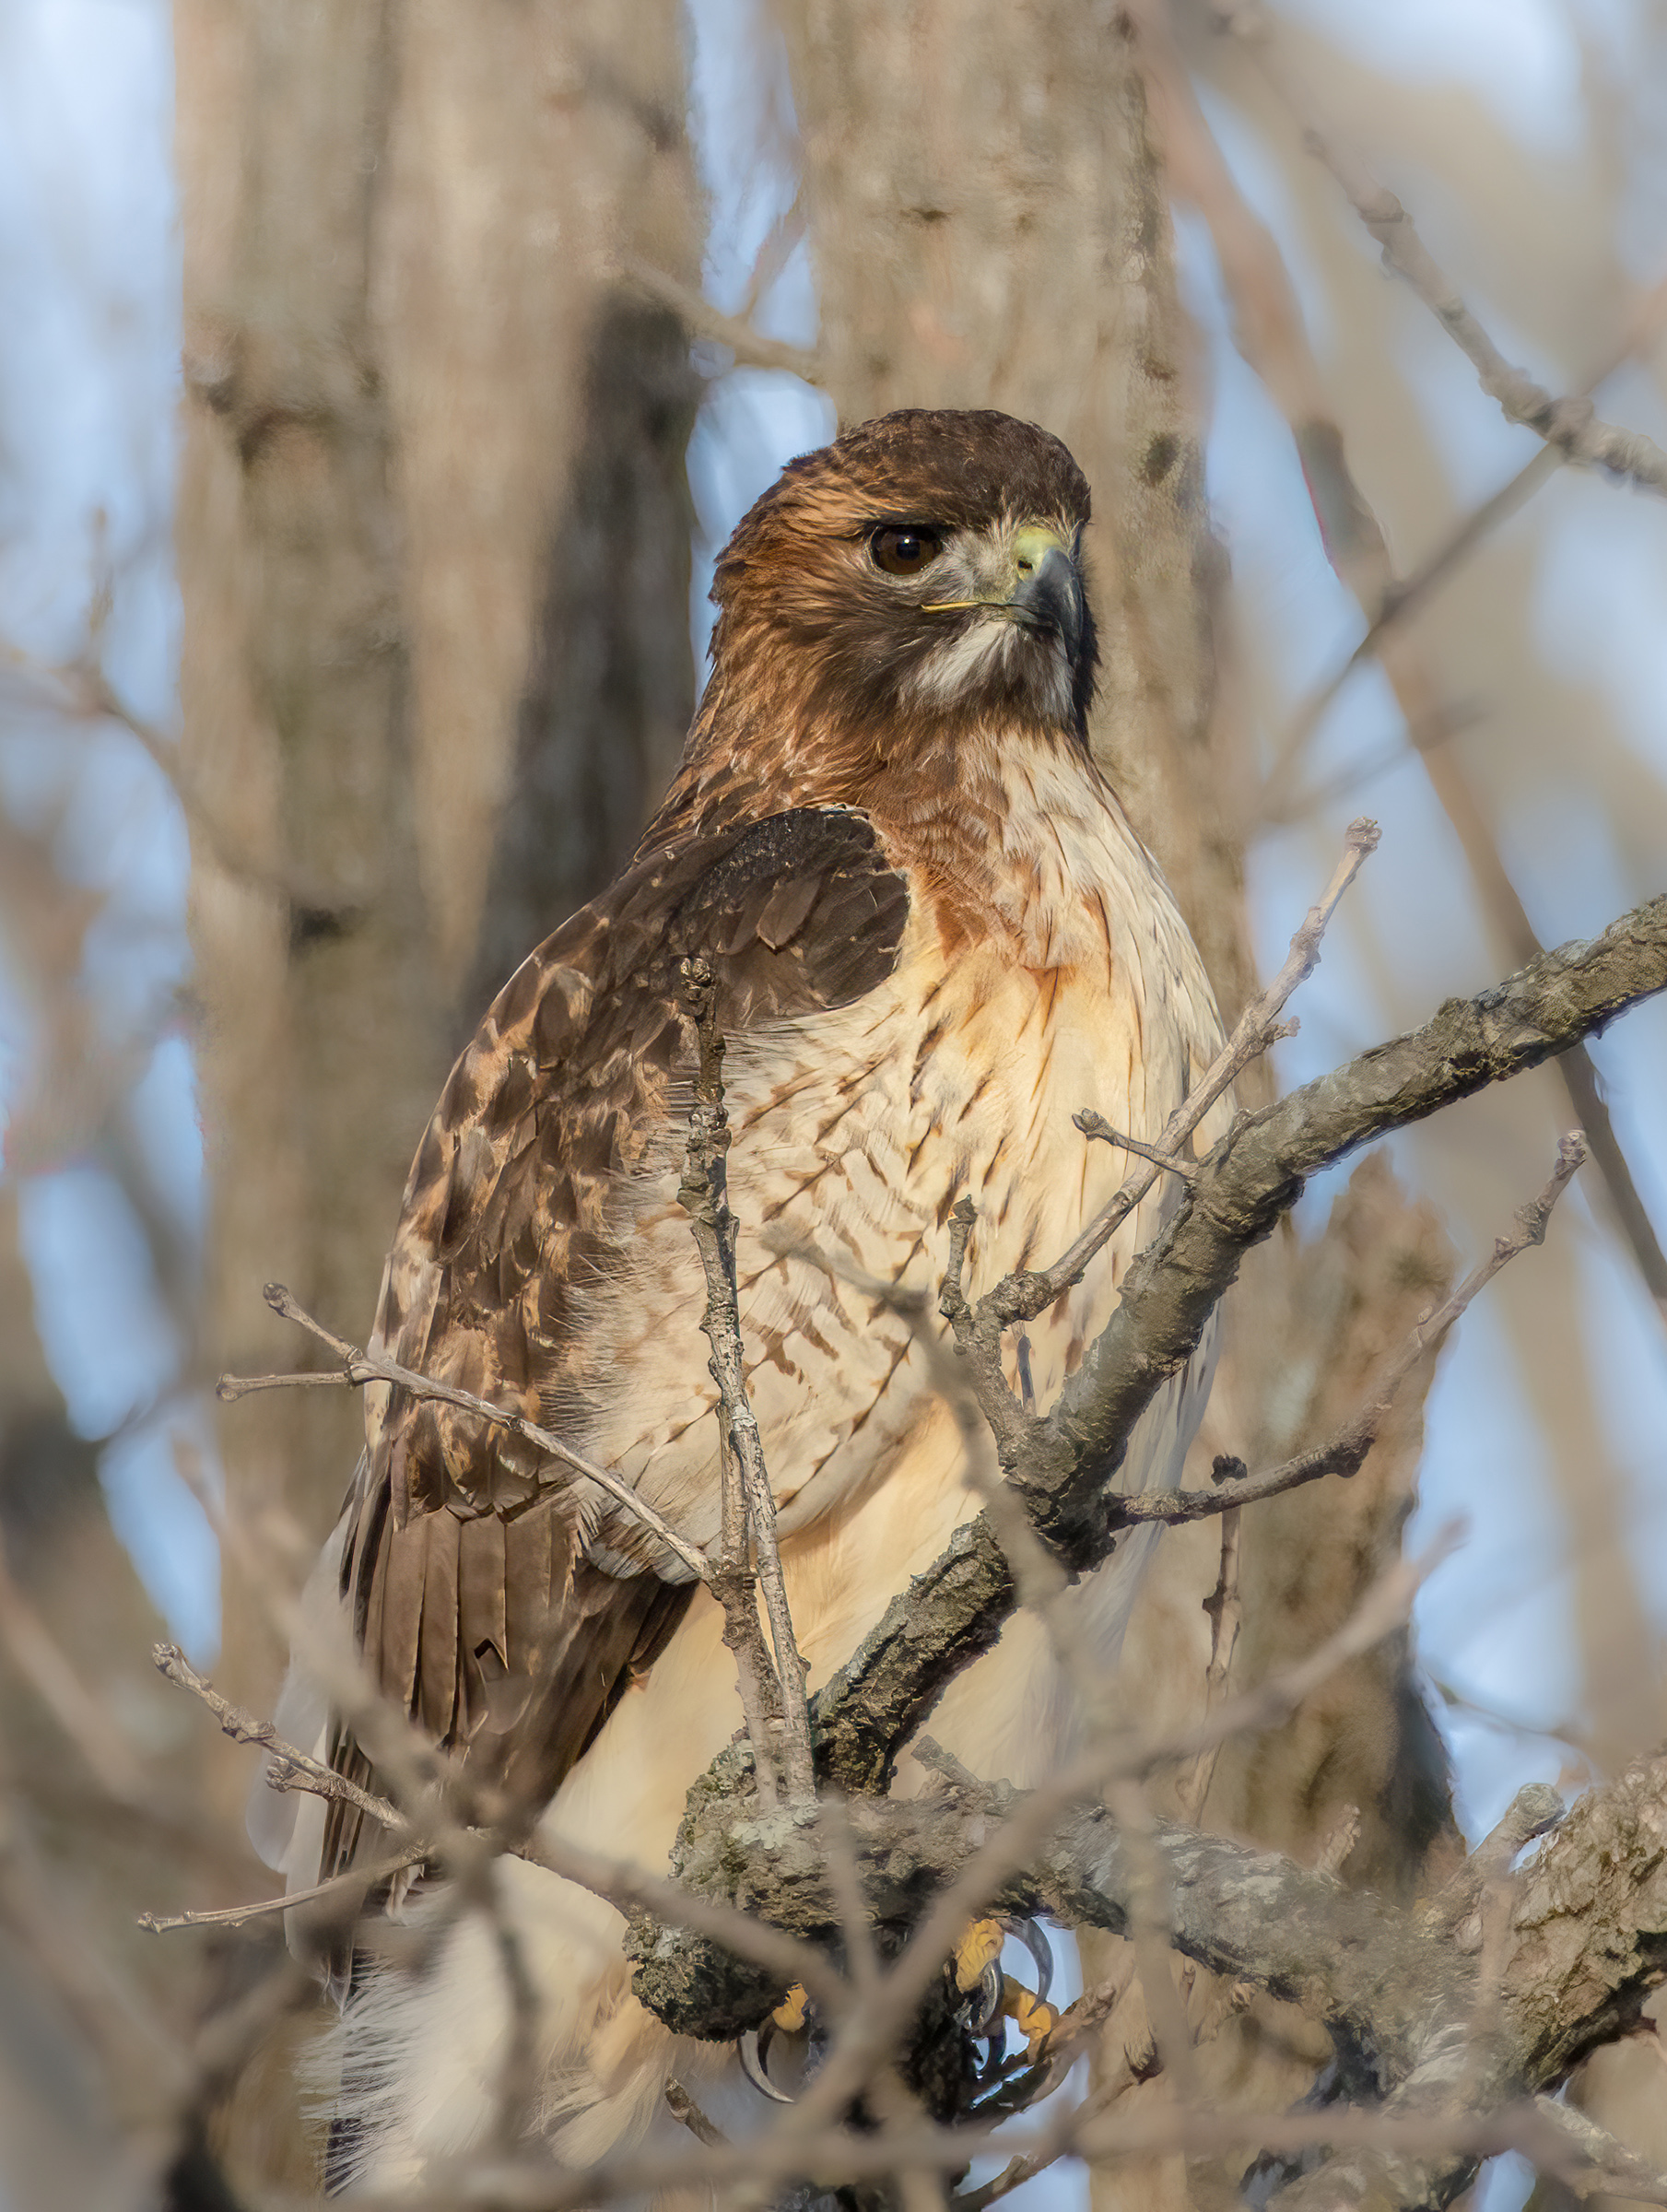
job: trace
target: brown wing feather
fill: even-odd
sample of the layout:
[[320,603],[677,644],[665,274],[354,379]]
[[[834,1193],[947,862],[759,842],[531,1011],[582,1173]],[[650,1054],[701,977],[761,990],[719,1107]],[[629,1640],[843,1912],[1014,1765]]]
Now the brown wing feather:
[[[374,1343],[405,1365],[540,1418],[575,1325],[574,1293],[618,1261],[608,1230],[618,1189],[667,1120],[672,1085],[693,1065],[692,1040],[677,985],[681,959],[704,954],[718,974],[718,1018],[726,1037],[856,1000],[890,974],[907,916],[908,890],[861,814],[808,807],[658,848],[542,946],[511,979],[454,1068],[415,1160],[384,1279]],[[499,1427],[395,1389],[370,1406],[368,1449],[350,1505],[342,1585],[367,1657],[385,1692],[438,1740],[535,1814],[592,1741],[630,1681],[651,1665],[681,1618],[692,1587],[604,1573],[581,1555],[572,1494],[531,1448]],[[333,1803],[325,1824],[324,1872],[350,1864],[359,1841],[359,1816]],[[346,1730],[336,1731],[332,1763],[364,1783],[370,1767]]]

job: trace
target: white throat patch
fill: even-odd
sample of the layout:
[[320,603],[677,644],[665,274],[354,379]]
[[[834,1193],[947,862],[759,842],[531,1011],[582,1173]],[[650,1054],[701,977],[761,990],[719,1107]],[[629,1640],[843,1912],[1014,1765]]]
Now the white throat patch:
[[1020,651],[1033,656],[1029,676],[1039,690],[1037,703],[1045,715],[1063,725],[1071,722],[1073,711],[1072,674],[1063,644],[1057,637],[1042,637],[998,616],[980,618],[932,651],[911,673],[903,695],[908,702],[945,708],[965,699],[998,667],[1010,665]]

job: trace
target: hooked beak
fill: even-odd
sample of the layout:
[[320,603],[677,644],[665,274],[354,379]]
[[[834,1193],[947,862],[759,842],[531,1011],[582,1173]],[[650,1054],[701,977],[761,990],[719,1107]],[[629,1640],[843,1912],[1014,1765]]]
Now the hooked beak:
[[1013,543],[1016,577],[1008,605],[1015,618],[1028,627],[1052,632],[1060,638],[1073,665],[1077,659],[1083,641],[1083,599],[1081,584],[1072,553],[1057,533],[1041,525],[1028,525],[1017,533]]
[[1013,572],[1004,595],[922,603],[922,612],[975,611],[1016,622],[1025,628],[1059,637],[1074,666],[1082,648],[1084,634],[1084,604],[1080,579],[1069,546],[1056,531],[1043,524],[1027,524],[1018,531],[1012,541]]

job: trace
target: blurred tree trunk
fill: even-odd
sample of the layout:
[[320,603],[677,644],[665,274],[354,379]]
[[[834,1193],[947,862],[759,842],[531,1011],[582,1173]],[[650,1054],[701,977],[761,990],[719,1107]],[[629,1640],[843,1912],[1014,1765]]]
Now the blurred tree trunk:
[[[346,1335],[363,1339],[407,1166],[452,1051],[504,973],[628,852],[688,716],[687,514],[681,464],[696,399],[683,339],[666,316],[624,299],[609,271],[622,246],[688,279],[698,273],[697,201],[686,144],[678,12],[671,0],[482,9],[336,0],[182,0],[176,15],[188,393],[179,519],[185,768],[195,797],[192,904],[213,1210],[208,1266],[209,1368],[296,1368],[315,1352],[263,1309],[259,1286],[276,1277]],[[330,1528],[358,1446],[360,1410],[349,1394],[311,1392],[242,1405],[221,1423],[231,1500],[242,1512],[286,1505],[311,1544]],[[269,1701],[281,1655],[270,1626],[229,1575],[227,1675],[241,1694]]]
[[[362,1342],[408,1165],[452,1053],[519,958],[617,868],[658,794],[693,708],[686,448],[698,398],[683,331],[622,291],[612,272],[622,250],[696,281],[699,238],[675,0],[539,0],[521,8],[353,0],[181,0],[176,14],[188,393],[178,524],[186,785],[193,801],[192,910],[210,1193],[205,1366],[254,1371],[317,1364],[317,1349],[265,1311],[261,1284],[281,1278],[314,1313]],[[360,1444],[358,1396],[317,1391],[261,1397],[227,1413],[220,1430],[230,1505],[248,1520],[282,1506],[311,1549],[329,1532]],[[289,2042],[313,2027],[298,2018],[257,2056],[216,2135],[233,2173],[311,2187],[317,2147],[298,2109]],[[222,1681],[268,1711],[284,1657],[269,1613],[228,1561]],[[236,1815],[246,1768],[216,1760],[209,1787]]]
[[[982,0],[777,0],[790,58],[830,390],[844,423],[900,405],[992,406],[1043,423],[1068,442],[1093,485],[1097,515],[1089,541],[1106,666],[1092,742],[1140,832],[1159,857],[1201,947],[1229,1022],[1254,989],[1244,900],[1242,804],[1252,763],[1217,676],[1216,604],[1226,567],[1205,513],[1191,334],[1178,300],[1164,184],[1148,142],[1136,31],[1119,7],[1042,0],[1016,8]],[[1367,1163],[1317,1246],[1287,1236],[1255,1254],[1231,1313],[1215,1401],[1188,1479],[1206,1482],[1211,1454],[1232,1451],[1255,1465],[1324,1436],[1370,1379],[1374,1363],[1439,1292],[1451,1262],[1428,1209],[1408,1207],[1380,1163]],[[1344,1873],[1402,1892],[1415,1885],[1433,1842],[1451,1833],[1441,1748],[1412,1684],[1403,1645],[1362,1662],[1289,1729],[1224,1757],[1206,1818],[1310,1858],[1350,1803],[1360,1806],[1366,1832]],[[1336,1624],[1396,1551],[1415,1472],[1422,1413],[1415,1392],[1366,1476],[1247,1514],[1241,1574],[1245,1621],[1238,1678],[1251,1680]],[[1168,1535],[1132,1629],[1122,1675],[1137,1710],[1180,1722],[1202,1703],[1220,1532],[1206,1525]],[[1223,2031],[1200,2055],[1203,2078],[1217,2094],[1295,2098],[1325,2053],[1270,2006]],[[1225,2172],[1187,2174],[1180,2160],[1096,2177],[1096,2207],[1149,2211],[1231,2194]],[[1108,2024],[1109,2053],[1146,2032],[1138,1990]],[[1086,1980],[1108,1978],[1121,1946],[1084,1941]],[[1264,1067],[1240,1085],[1249,1102],[1267,1094]],[[1293,887],[1293,926],[1320,885]]]
[[1231,1018],[1250,987],[1234,755],[1214,717],[1213,595],[1224,566],[1207,527],[1187,332],[1175,292],[1167,212],[1145,138],[1144,97],[1128,22],[1113,6],[1052,0],[1004,8],[982,0],[778,0],[792,66],[830,391],[844,424],[902,406],[992,406],[1054,429],[1074,453],[1095,491],[1090,547],[1104,666],[1094,742],[1138,827],[1164,864]]

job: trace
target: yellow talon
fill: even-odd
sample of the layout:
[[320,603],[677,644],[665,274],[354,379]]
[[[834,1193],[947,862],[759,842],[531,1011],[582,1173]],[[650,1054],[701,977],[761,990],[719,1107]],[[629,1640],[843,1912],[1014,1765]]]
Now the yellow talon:
[[807,1999],[805,1990],[802,1984],[794,1984],[790,1989],[784,2000],[770,2015],[771,2023],[780,2031],[792,2034],[803,2033],[805,2024]]
[[954,1959],[957,1988],[964,1994],[977,1988],[987,1966],[1000,1956],[1005,1940],[1005,1932],[1000,1920],[985,1919],[971,1924],[957,1947]]
[[1060,2015],[1052,2006],[1011,1976],[1004,1976],[1002,2013],[1013,2021],[1026,2040],[1027,2058],[1035,2060],[1043,2042],[1058,2025]]

